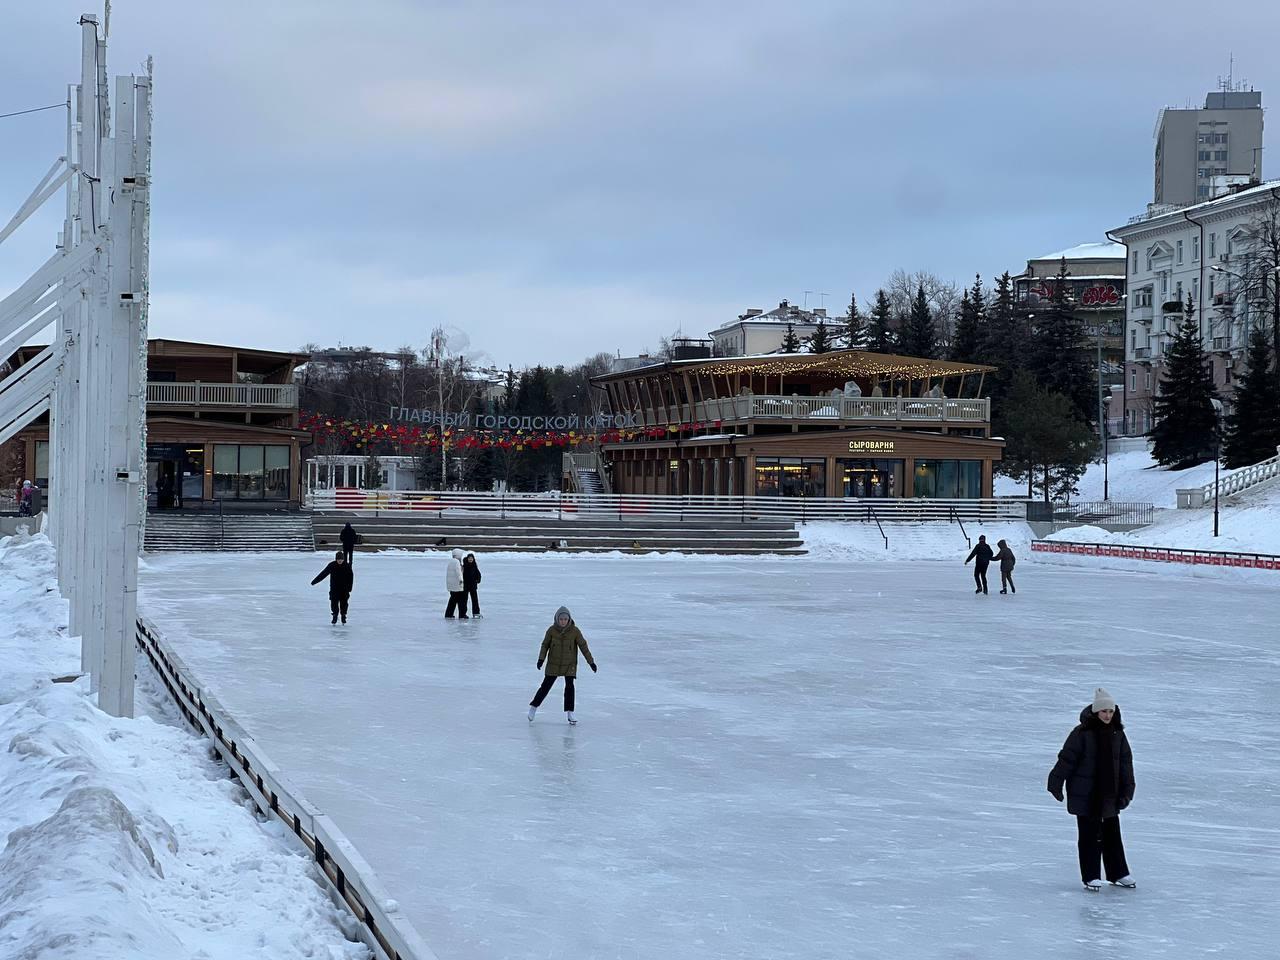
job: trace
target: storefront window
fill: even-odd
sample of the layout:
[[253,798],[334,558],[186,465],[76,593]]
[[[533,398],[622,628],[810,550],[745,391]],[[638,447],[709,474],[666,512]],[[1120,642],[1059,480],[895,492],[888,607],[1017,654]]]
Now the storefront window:
[[280,445],[232,444],[216,444],[214,450],[214,497],[222,499],[256,500],[267,499],[288,499],[290,486],[289,447]]
[[756,494],[760,496],[776,496],[797,497],[801,496],[820,497],[825,496],[826,484],[826,460],[814,458],[757,458],[755,467],[756,481]]
[[49,484],[49,441],[35,441],[35,476],[30,478],[35,484],[43,489],[47,489]]
[[976,499],[981,497],[981,461],[961,460],[917,460],[915,464],[914,483],[914,496],[941,499]]
[[839,459],[837,463],[838,476],[842,483],[842,496],[854,498],[896,498],[902,496],[902,480],[905,462],[900,459]]

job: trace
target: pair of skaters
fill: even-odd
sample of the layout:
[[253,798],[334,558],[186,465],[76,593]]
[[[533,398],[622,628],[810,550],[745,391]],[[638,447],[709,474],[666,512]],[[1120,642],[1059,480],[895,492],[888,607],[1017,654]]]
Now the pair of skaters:
[[478,587],[482,578],[474,552],[453,549],[446,571],[446,587],[449,594],[449,599],[444,615],[446,619],[453,619],[456,611],[459,619],[468,619],[468,599],[471,605],[471,616],[482,618],[478,597]]
[[974,578],[976,586],[975,594],[988,594],[987,569],[992,560],[999,561],[1001,578],[1001,594],[1012,593],[1016,594],[1012,574],[1016,562],[1016,558],[1004,539],[998,540],[999,553],[993,552],[987,543],[985,535],[981,535],[978,542],[965,560],[966,566],[971,560],[975,560]]

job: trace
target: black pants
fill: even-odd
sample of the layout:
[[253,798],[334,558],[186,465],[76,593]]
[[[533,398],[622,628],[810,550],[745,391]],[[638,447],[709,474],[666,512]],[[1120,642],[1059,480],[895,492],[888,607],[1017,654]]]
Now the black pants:
[[480,607],[478,598],[477,586],[469,586],[464,591],[465,596],[470,599],[471,613],[477,616],[480,612]]
[[467,603],[465,591],[460,590],[450,592],[448,604],[445,613],[445,618],[452,618],[456,610],[461,617],[467,617]]
[[343,544],[342,549],[346,564],[350,565],[353,561],[354,545]]
[[1112,881],[1118,880],[1130,874],[1125,857],[1118,816],[1103,818],[1087,816],[1078,816],[1078,850],[1082,881],[1100,880],[1100,858],[1105,865],[1107,880]]
[[336,616],[340,615],[345,621],[348,611],[348,607],[349,595],[340,595],[331,593],[329,597],[332,615]]
[[[573,712],[575,703],[575,677],[565,676],[564,681],[564,712]],[[530,705],[538,708],[543,702],[554,684],[557,677],[552,675],[547,675],[538,689]]]
[[1012,571],[1005,572],[1007,571],[1001,570],[1001,587],[1002,591],[1007,590],[1012,593],[1016,593],[1013,582]]
[[974,575],[975,584],[977,585],[978,590],[984,594],[988,592],[987,585],[987,570],[986,566],[975,566]]

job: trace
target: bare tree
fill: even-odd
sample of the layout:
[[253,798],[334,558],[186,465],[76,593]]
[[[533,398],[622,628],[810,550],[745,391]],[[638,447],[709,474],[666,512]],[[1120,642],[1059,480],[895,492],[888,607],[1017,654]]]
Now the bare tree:
[[[1242,230],[1239,242],[1243,247],[1238,270],[1232,271],[1231,282],[1244,297],[1244,321],[1248,328],[1260,326],[1270,334],[1274,357],[1280,349],[1280,200],[1273,197],[1260,205]],[[1219,318],[1231,319],[1234,304],[1227,302],[1219,311]],[[1276,363],[1277,376],[1280,376],[1280,363]]]
[[962,293],[953,282],[945,281],[929,271],[908,272],[900,268],[895,270],[884,287],[889,297],[893,317],[902,320],[909,316],[918,289],[922,288],[933,315],[939,340],[949,344]]

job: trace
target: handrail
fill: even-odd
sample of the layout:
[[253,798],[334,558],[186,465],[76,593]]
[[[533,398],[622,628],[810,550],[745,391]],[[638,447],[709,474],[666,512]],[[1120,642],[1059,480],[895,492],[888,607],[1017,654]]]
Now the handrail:
[[972,541],[964,527],[963,523],[956,511],[954,506],[952,506],[951,511],[952,518],[960,527],[962,534],[966,540],[967,546],[972,547]]
[[[1280,447],[1277,455],[1249,466],[1243,467],[1220,476],[1216,485],[1219,498],[1242,492],[1259,484],[1280,476]],[[1200,488],[1205,502],[1211,500],[1215,491],[1215,483],[1211,481]]]
[[215,757],[227,765],[233,778],[239,782],[264,818],[277,817],[314,860],[331,893],[357,920],[360,937],[380,960],[437,960],[434,954],[408,920],[396,914],[391,900],[369,865],[331,819],[304,798],[263,751],[206,688],[202,689],[193,672],[170,648],[153,623],[140,615],[136,622],[136,645],[148,657],[156,674],[189,724],[213,742]]
[[884,541],[886,551],[889,547],[889,540],[872,506],[868,503],[867,510],[874,521]]

